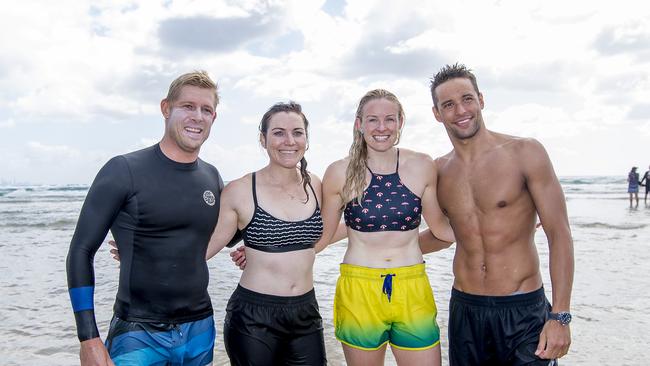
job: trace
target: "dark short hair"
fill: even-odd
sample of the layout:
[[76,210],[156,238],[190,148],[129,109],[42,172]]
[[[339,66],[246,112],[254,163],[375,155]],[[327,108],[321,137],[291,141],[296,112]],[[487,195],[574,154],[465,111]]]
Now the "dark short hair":
[[431,95],[435,106],[437,106],[437,102],[438,102],[435,90],[437,87],[445,82],[455,78],[466,78],[470,80],[477,94],[480,93],[477,83],[475,75],[471,72],[472,70],[468,68],[463,64],[457,63],[451,65],[447,64],[436,73],[431,80],[430,89]]

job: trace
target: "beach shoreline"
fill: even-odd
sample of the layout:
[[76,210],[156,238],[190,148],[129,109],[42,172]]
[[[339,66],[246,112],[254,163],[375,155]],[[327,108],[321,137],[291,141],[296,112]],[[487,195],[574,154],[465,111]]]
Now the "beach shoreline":
[[[617,177],[571,178],[560,179],[567,197],[568,212],[574,238],[576,266],[572,306],[572,348],[561,365],[614,364],[640,366],[646,363],[641,354],[646,345],[645,331],[650,324],[650,316],[646,311],[650,296],[650,283],[647,279],[645,267],[650,260],[650,244],[646,239],[650,234],[650,208],[641,203],[637,209],[629,209],[623,180]],[[65,257],[87,186],[43,187],[0,187],[0,227],[4,236],[0,246],[0,269],[4,275],[1,281],[0,314],[5,321],[0,326],[0,352],[3,356],[3,365],[78,365],[78,343],[66,286]],[[326,348],[330,365],[344,365],[344,360],[340,344],[333,337],[332,308],[336,279],[346,243],[342,241],[331,246],[317,256],[314,271],[315,290],[324,321]],[[217,328],[215,365],[228,365],[223,345],[223,322],[225,306],[238,281],[240,271],[231,263],[227,249],[209,261],[210,277],[209,292],[212,298]],[[453,277],[451,273],[453,248],[426,255],[426,268],[436,299],[441,336],[443,365],[447,365],[447,335],[448,303]],[[110,258],[108,245],[103,245],[95,257],[96,278],[95,305],[101,335],[105,337],[117,287],[118,264]],[[547,296],[551,299],[551,285],[548,272],[548,249],[545,236],[540,229],[535,236]],[[385,365],[394,365],[394,359],[389,354]],[[604,331],[615,329],[604,338]]]

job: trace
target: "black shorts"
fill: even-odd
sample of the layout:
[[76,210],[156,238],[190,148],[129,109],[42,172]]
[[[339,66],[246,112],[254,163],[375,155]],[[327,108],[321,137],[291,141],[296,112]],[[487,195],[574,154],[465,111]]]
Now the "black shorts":
[[508,296],[486,296],[472,295],[453,289],[450,300],[449,331],[449,358],[451,366],[494,365],[537,365],[542,366],[557,365],[556,360],[545,360],[538,358],[535,354],[539,340],[539,336],[546,321],[551,307],[544,293],[544,288],[532,292]]
[[287,297],[262,294],[238,286],[232,295],[227,305],[224,326],[224,344],[232,365],[253,365],[257,366],[268,365],[326,365],[326,359],[322,321],[313,289],[303,295]]

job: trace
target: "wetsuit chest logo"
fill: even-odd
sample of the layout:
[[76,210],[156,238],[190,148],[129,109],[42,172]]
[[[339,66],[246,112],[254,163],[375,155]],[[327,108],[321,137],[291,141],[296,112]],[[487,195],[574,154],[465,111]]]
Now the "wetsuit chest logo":
[[207,190],[203,193],[203,198],[207,205],[208,204],[210,206],[214,206],[216,201],[214,194],[211,191]]

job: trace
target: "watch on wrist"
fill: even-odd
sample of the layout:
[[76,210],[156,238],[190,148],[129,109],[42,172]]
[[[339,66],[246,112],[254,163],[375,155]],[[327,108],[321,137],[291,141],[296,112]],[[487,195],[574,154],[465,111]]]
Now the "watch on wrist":
[[565,326],[571,323],[572,317],[570,313],[565,311],[562,312],[554,313],[553,312],[549,312],[548,314],[548,318],[554,320],[558,321],[561,324]]

